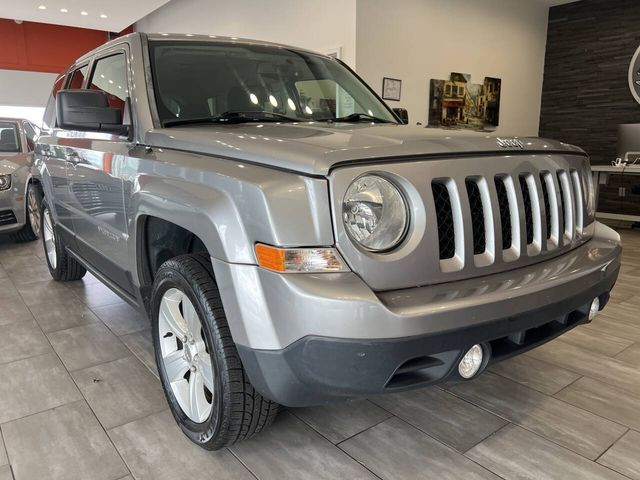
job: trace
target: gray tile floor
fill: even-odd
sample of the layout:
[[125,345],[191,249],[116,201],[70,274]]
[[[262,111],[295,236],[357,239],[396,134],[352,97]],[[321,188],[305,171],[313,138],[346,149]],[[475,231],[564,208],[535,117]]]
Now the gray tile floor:
[[65,285],[52,282],[44,265],[40,243],[18,245],[0,239],[0,480],[83,479],[332,479],[498,479],[640,479],[640,231],[621,230],[625,245],[622,275],[607,309],[592,325],[580,327],[550,344],[497,366],[473,382],[396,394],[321,408],[293,409],[282,414],[274,426],[254,439],[217,453],[206,452],[190,444],[181,434],[167,408],[155,370],[149,330],[145,320],[89,275],[82,281]]

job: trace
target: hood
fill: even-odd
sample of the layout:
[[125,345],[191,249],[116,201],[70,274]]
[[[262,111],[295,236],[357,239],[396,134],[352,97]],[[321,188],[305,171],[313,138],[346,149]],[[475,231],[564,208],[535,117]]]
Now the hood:
[[7,152],[0,152],[0,175],[4,175],[13,174],[16,170],[22,166],[20,162],[22,158],[19,153]]
[[462,134],[443,136],[442,131],[416,126],[389,124],[332,124],[309,122],[305,123],[279,123],[190,126],[159,129],[147,132],[145,142],[148,146],[187,151],[235,159],[294,171],[312,175],[327,175],[331,169],[344,163],[361,162],[370,160],[419,156],[440,156],[454,154],[478,154],[485,155],[489,153],[508,154],[538,152],[560,152],[584,154],[581,149],[561,142],[532,137],[520,139],[523,147],[501,147],[498,143],[498,137],[480,134]]

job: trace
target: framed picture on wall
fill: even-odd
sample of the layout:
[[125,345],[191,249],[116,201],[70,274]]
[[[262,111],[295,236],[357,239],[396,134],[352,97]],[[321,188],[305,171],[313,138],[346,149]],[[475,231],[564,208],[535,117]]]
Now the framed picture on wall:
[[382,98],[386,100],[400,101],[401,97],[401,85],[402,81],[398,79],[383,77]]

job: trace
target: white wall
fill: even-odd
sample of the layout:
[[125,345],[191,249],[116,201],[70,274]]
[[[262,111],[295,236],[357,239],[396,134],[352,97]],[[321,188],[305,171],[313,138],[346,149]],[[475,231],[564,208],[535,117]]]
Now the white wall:
[[44,107],[45,106],[57,75],[55,74],[24,71],[8,70],[4,70],[0,69],[0,106]]
[[426,125],[430,78],[447,79],[451,72],[470,73],[472,83],[482,83],[485,76],[502,78],[502,88],[499,133],[505,135],[538,135],[548,14],[548,8],[541,2],[525,0],[357,0],[356,71],[380,94],[383,76],[402,79],[401,102],[388,101],[389,106],[408,108],[411,123],[420,122]]
[[136,31],[153,32],[210,34],[241,37],[282,43],[322,52],[342,46],[342,59],[353,66],[356,58],[355,37],[355,26],[356,0],[176,0],[172,1],[145,17],[135,24]]

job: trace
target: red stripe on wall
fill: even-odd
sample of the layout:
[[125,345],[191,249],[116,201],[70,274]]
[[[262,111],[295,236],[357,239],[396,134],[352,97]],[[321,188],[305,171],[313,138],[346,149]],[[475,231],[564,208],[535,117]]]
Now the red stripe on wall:
[[60,73],[80,56],[102,44],[108,40],[108,33],[101,31],[64,26],[31,22],[16,23],[14,20],[0,19],[0,69],[19,70],[55,73]]

